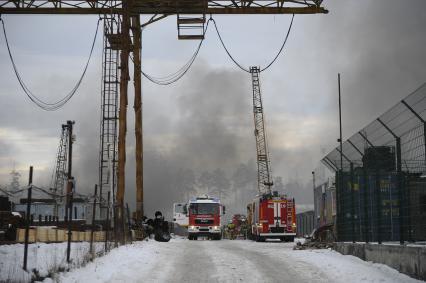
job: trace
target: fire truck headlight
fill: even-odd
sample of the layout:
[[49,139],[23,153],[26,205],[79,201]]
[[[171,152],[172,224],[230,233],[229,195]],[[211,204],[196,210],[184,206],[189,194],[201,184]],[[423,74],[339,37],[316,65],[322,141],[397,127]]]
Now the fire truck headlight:
[[213,226],[213,228],[212,226],[213,230],[217,231],[220,230],[220,226]]
[[292,226],[294,228],[296,228],[296,223],[293,223]]
[[188,229],[192,231],[195,230],[195,226],[189,226]]

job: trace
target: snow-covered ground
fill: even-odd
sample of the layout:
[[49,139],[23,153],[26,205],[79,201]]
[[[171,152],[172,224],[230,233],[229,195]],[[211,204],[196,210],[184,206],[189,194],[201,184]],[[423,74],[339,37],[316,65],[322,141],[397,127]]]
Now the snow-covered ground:
[[345,256],[331,250],[306,250],[296,251],[292,249],[293,243],[270,242],[262,243],[241,240],[203,241],[190,241],[185,239],[177,238],[167,243],[156,242],[152,240],[139,242],[112,250],[108,255],[98,258],[84,267],[56,275],[53,280],[63,282],[238,282],[376,282],[420,282],[384,265],[367,262],[352,256]]
[[[28,249],[27,272],[22,269],[23,266],[24,244],[4,245],[0,246],[0,282],[29,282],[36,272],[40,277],[44,277],[66,270],[82,266],[89,260],[89,242],[71,243],[71,255],[72,263],[67,264],[66,259],[66,251],[67,243],[53,243],[49,244],[43,243],[38,243],[30,244]],[[97,254],[101,253],[104,247],[104,243],[94,243],[94,247]]]

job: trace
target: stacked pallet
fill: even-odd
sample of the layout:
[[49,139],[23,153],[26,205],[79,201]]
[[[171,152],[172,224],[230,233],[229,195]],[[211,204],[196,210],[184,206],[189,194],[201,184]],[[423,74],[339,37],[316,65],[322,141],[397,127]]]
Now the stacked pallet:
[[[39,227],[35,228],[29,228],[29,243],[40,242],[50,243],[55,242],[66,242],[68,239],[68,230],[58,229],[54,227]],[[91,231],[72,231],[71,241],[76,242],[89,242],[91,239]],[[105,231],[97,231],[93,233],[93,241],[98,242],[105,240]],[[17,243],[25,243],[25,229],[17,229]]]

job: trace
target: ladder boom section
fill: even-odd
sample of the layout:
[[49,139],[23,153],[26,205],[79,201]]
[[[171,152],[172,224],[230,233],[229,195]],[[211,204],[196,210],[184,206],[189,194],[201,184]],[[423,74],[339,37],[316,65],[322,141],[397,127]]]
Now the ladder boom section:
[[49,190],[54,194],[62,195],[64,190],[65,180],[67,180],[67,162],[68,140],[68,130],[64,127],[62,127],[61,135],[56,160],[54,177],[53,182],[53,187]]
[[260,71],[260,67],[250,67],[250,71],[252,79],[253,103],[253,108],[255,131],[254,131],[256,143],[257,155],[258,177],[258,187],[259,193],[264,194],[271,193],[271,187],[273,184],[270,170],[270,166],[267,148],[266,132],[265,125],[263,108],[259,76]]
[[[233,0],[172,0],[136,0],[128,3],[130,13],[135,15],[140,14],[306,14],[329,13],[322,5],[322,0],[249,0],[245,1]],[[125,12],[123,8],[123,0],[118,1],[102,0],[91,1],[71,0],[57,0],[53,1],[37,0],[0,0],[0,14],[106,14],[114,13],[121,14]]]

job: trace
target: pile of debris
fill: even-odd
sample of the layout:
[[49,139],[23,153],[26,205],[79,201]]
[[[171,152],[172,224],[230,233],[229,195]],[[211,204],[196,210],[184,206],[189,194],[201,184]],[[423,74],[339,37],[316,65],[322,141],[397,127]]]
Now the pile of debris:
[[317,249],[325,249],[332,248],[335,241],[336,240],[334,232],[334,227],[333,223],[328,225],[324,225],[319,228],[314,230],[309,236],[305,237],[304,243],[301,243],[299,240],[293,248],[293,250]]

